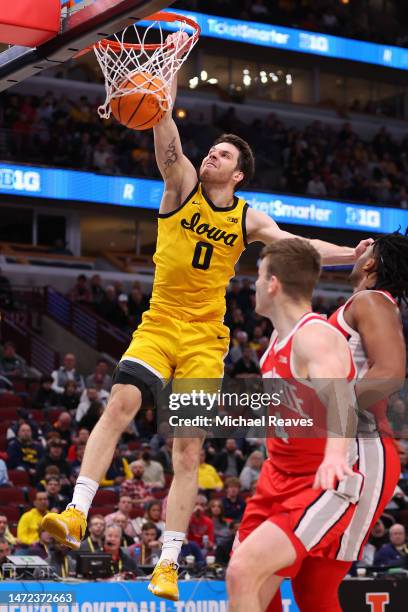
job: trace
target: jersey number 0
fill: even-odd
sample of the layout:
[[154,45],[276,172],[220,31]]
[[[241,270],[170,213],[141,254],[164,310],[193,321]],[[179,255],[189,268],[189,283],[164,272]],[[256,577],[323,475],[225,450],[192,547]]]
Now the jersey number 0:
[[204,270],[206,270],[209,268],[212,255],[214,250],[213,245],[206,242],[198,242],[195,248],[192,263],[193,268]]

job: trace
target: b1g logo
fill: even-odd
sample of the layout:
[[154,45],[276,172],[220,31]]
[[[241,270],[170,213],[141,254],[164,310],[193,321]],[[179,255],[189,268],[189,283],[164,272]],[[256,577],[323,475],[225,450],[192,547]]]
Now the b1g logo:
[[41,189],[41,178],[39,172],[32,171],[14,170],[10,168],[0,169],[0,189],[31,192],[39,192]]
[[368,604],[371,612],[386,612],[386,607],[390,602],[390,598],[389,593],[383,592],[378,592],[376,593],[366,593],[366,604]]

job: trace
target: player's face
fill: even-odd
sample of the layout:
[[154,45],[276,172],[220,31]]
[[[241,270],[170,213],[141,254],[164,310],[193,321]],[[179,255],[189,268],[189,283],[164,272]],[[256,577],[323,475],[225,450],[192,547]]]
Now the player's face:
[[270,279],[267,275],[267,259],[265,258],[261,260],[261,262],[258,271],[258,277],[256,283],[256,305],[255,309],[257,313],[267,317],[270,307],[270,296],[269,292],[270,284]]
[[350,275],[350,282],[352,283],[353,287],[357,287],[366,276],[368,272],[373,270],[375,266],[375,260],[373,244],[366,249],[366,250],[358,259],[355,263],[352,271]]
[[243,179],[243,173],[238,169],[239,151],[235,146],[229,143],[219,143],[211,148],[208,154],[204,159],[201,165],[199,175],[201,180],[205,183],[225,184],[231,182],[235,184]]

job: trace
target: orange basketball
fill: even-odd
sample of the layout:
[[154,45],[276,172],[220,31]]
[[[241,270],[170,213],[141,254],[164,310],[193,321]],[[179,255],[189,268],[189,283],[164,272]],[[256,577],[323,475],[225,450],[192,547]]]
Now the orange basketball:
[[[126,127],[136,130],[143,130],[151,128],[159,122],[169,107],[168,103],[165,103],[165,111],[160,106],[159,101],[156,95],[140,92],[134,92],[113,98],[110,103],[112,113],[117,120]],[[164,91],[164,85],[162,81],[159,77],[154,77],[146,72],[138,72],[130,75],[128,79],[120,86],[121,90],[133,89],[137,85],[156,91]]]

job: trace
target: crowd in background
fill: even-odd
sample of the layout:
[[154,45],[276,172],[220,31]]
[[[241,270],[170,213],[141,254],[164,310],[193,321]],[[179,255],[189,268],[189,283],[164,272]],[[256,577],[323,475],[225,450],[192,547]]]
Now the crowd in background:
[[[0,371],[11,383],[11,388],[1,390],[0,401],[4,406],[12,394],[19,399],[16,418],[2,428],[5,433],[4,444],[0,449],[0,485],[3,490],[20,491],[13,513],[8,506],[0,504],[0,562],[12,551],[18,554],[38,554],[46,559],[60,576],[77,574],[75,555],[70,555],[38,527],[42,517],[48,509],[63,510],[70,497],[79,472],[87,440],[106,406],[112,383],[112,365],[101,356],[90,373],[79,371],[75,354],[67,353],[63,358],[61,367],[42,377],[39,383],[26,383],[25,393],[20,391],[25,366],[13,343],[5,343],[0,360]],[[111,464],[101,483],[102,497],[96,498],[92,509],[88,532],[81,550],[109,552],[112,556],[111,573],[140,572],[142,567],[154,565],[160,553],[167,494],[172,475],[172,437],[157,428],[154,404],[145,403],[139,415],[123,434]],[[196,570],[215,563],[225,565],[248,497],[253,494],[266,452],[264,439],[244,438],[209,439],[201,453],[199,469],[199,492],[182,553],[182,561]],[[408,525],[408,397],[405,391],[392,398],[389,407],[389,418],[398,442],[401,461],[401,480],[381,520],[376,526],[365,550],[363,562],[369,566],[408,566],[408,553],[405,530]],[[254,288],[250,280],[235,280],[230,285],[226,296],[227,306],[226,322],[231,329],[231,346],[226,361],[226,374],[236,378],[260,378],[259,359],[266,348],[271,331],[268,321],[254,312]],[[129,325],[138,322],[149,300],[137,284],[128,296],[121,287],[103,287],[100,278],[89,279],[81,275],[70,292],[71,298],[98,309],[105,303],[105,292],[115,294],[115,304],[137,302],[140,308]],[[316,311],[328,315],[345,301],[343,296],[332,302],[316,296],[314,307]],[[27,481],[21,489],[12,481],[23,472]]]
[[[188,117],[178,121],[185,154],[198,166],[214,140],[223,132],[234,132],[247,140],[253,148],[257,160],[256,174],[250,188],[374,203],[389,206],[408,208],[408,135],[397,141],[382,127],[370,142],[360,137],[348,122],[338,129],[316,120],[304,129],[291,127],[272,114],[265,119],[256,119],[251,123],[245,123],[232,106],[226,111],[214,110],[214,119],[210,125],[204,119],[192,121]],[[41,97],[5,94],[0,102],[0,150],[2,157],[25,162],[48,164],[51,158],[54,166],[69,167],[109,174],[120,174],[152,178],[159,176],[154,154],[152,132],[138,132],[124,128],[113,119],[102,121],[97,117],[96,104],[91,104],[85,95],[78,102],[49,92]]]
[[[41,379],[20,404],[17,420],[9,423],[6,432],[7,446],[0,452],[0,495],[3,499],[7,489],[11,490],[21,514],[15,524],[8,506],[0,505],[0,567],[8,554],[34,554],[46,559],[57,574],[64,577],[76,574],[76,557],[52,540],[51,536],[39,528],[42,517],[49,510],[61,512],[70,499],[75,481],[78,475],[88,437],[106,406],[112,381],[108,362],[100,357],[91,373],[77,371],[75,354],[65,354],[61,367]],[[172,473],[172,438],[157,431],[155,409],[147,404],[123,434],[111,464],[99,486],[110,495],[94,499],[87,535],[79,551],[90,552],[109,552],[112,556],[112,574],[131,572],[136,574],[146,566],[153,566],[159,557],[164,524],[166,501]],[[266,453],[264,440],[252,438],[209,439],[201,453],[199,469],[199,493],[182,550],[182,562],[198,570],[214,563],[223,565],[227,564],[235,534],[243,514],[248,496],[253,494]],[[391,400],[389,412],[390,421],[399,440],[401,459],[401,480],[381,520],[376,526],[364,551],[363,561],[367,566],[408,567],[408,550],[405,529],[408,525],[408,399],[401,394]],[[250,342],[244,343],[243,330],[238,328],[230,353],[253,350]],[[22,471],[27,479],[26,486],[20,489],[12,481]],[[236,291],[230,301],[243,300],[245,293]],[[15,499],[16,490],[22,492]]]
[[346,37],[387,43],[399,46],[407,46],[408,42],[407,29],[408,22],[405,1],[401,0],[379,3],[363,1],[351,2],[339,0],[240,0],[233,2],[226,0],[179,0],[173,8],[185,8],[201,12],[246,20],[276,24]]

